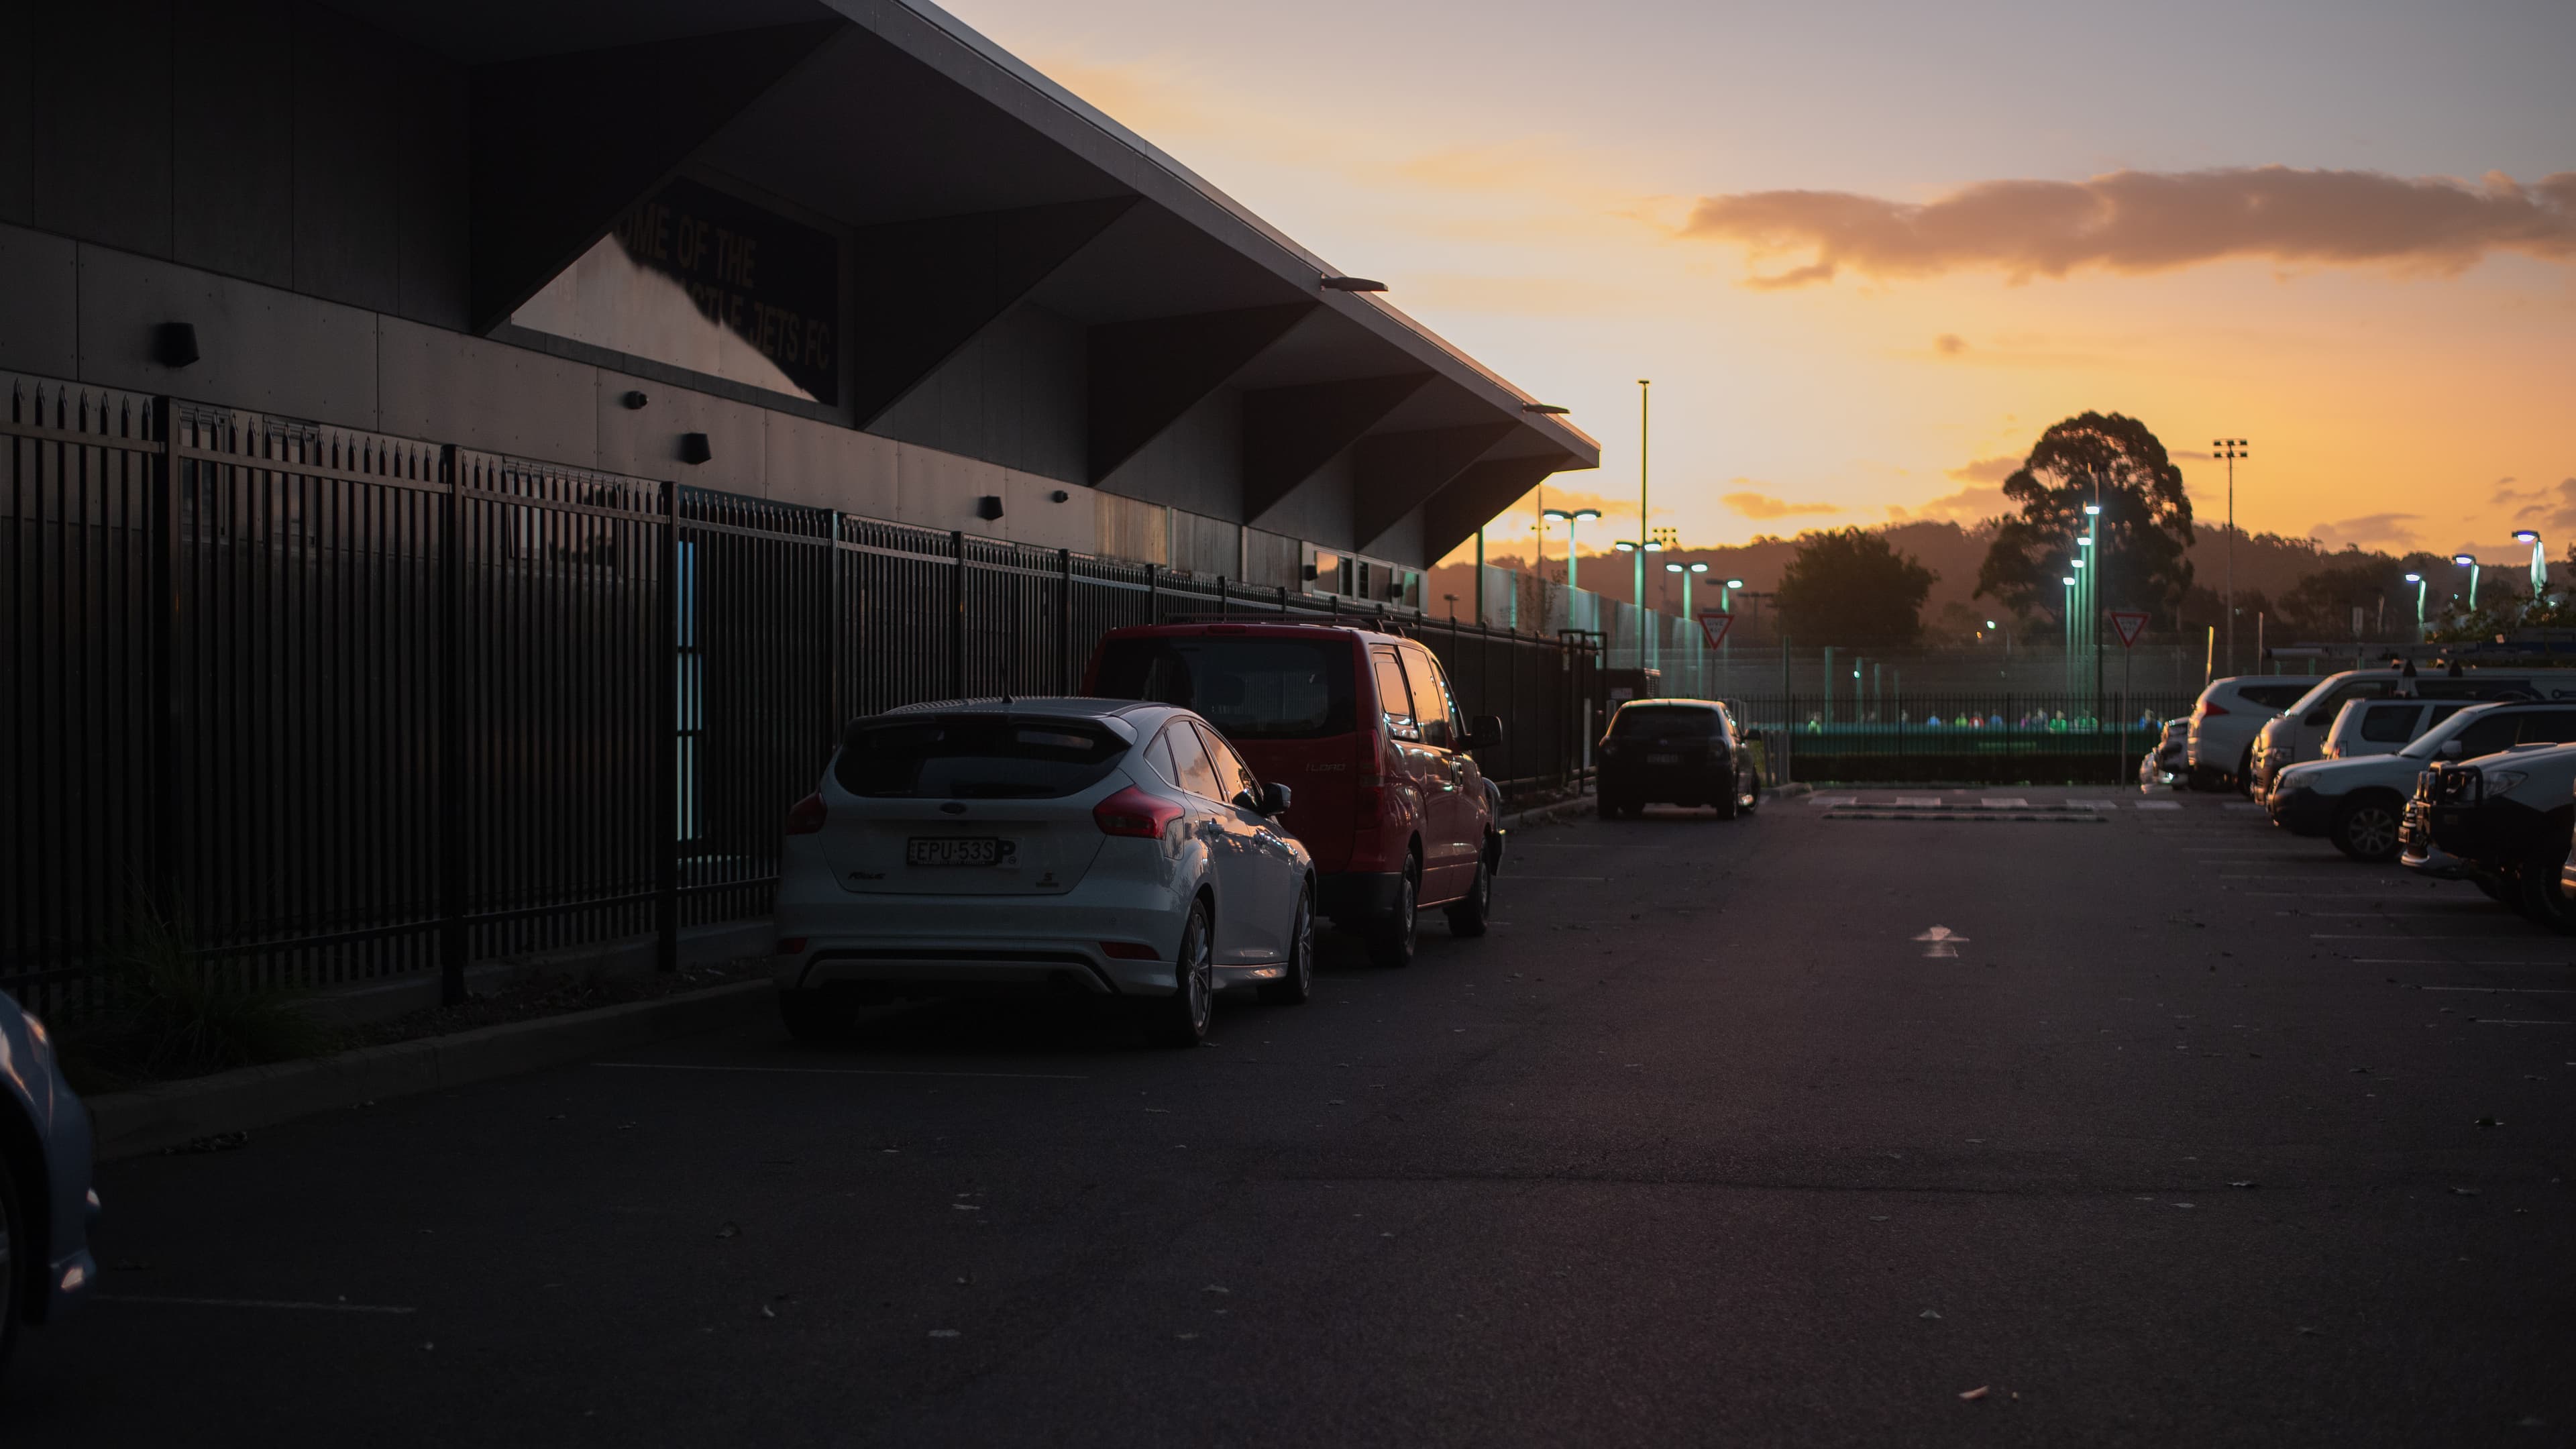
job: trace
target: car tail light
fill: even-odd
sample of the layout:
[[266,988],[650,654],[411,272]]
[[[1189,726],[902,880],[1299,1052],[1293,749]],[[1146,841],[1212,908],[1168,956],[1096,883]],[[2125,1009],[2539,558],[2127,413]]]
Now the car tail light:
[[1160,838],[1170,825],[1182,818],[1184,811],[1179,805],[1150,794],[1138,787],[1130,786],[1100,802],[1094,809],[1095,822],[1103,833],[1108,835],[1151,839]]
[[2210,701],[2202,701],[2196,706],[2195,718],[2205,718],[2225,715],[2230,713],[2222,706]]
[[809,938],[797,937],[781,937],[776,941],[775,954],[782,956],[802,955],[807,946]]
[[1153,961],[1161,959],[1158,951],[1152,946],[1129,942],[1100,942],[1100,948],[1103,954],[1113,959]]
[[821,831],[828,818],[827,807],[819,794],[811,794],[795,804],[787,814],[786,833],[790,835],[812,834]]
[[1373,825],[1377,816],[1384,808],[1384,776],[1376,774],[1358,776],[1356,784],[1355,811],[1359,821],[1364,825]]

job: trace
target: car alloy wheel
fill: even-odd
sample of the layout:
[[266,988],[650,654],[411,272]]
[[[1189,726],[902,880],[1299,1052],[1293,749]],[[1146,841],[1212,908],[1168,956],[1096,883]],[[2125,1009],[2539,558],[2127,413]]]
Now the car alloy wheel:
[[1266,1002],[1285,1005],[1303,1004],[1311,998],[1313,969],[1313,919],[1310,889],[1301,885],[1288,943],[1288,958],[1285,963],[1286,975],[1279,981],[1263,983],[1260,994]]
[[1147,999],[1145,1006],[1149,1037],[1158,1045],[1169,1047],[1192,1047],[1204,1040],[1211,1022],[1214,992],[1210,921],[1207,903],[1202,900],[1193,902],[1175,954],[1175,990],[1167,997]]
[[2383,803],[2366,801],[2345,809],[2336,833],[2335,842],[2348,856],[2365,861],[2383,861],[2394,858],[2399,846],[2399,822],[2395,811]]
[[1373,929],[1369,940],[1371,961],[1381,967],[1398,968],[1410,965],[1413,959],[1418,928],[1418,862],[1410,862],[1400,879],[1393,911]]

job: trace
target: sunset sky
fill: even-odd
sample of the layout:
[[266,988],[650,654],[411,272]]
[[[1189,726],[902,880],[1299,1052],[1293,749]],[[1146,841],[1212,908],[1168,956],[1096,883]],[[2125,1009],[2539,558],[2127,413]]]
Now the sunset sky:
[[[2179,455],[2201,516],[2223,516],[2223,475],[2200,455],[2222,433],[2253,440],[2237,493],[2244,526],[2370,546],[2509,551],[2517,525],[2576,538],[2576,3],[2554,0],[2451,4],[1716,4],[1314,0],[1292,9],[1188,0],[955,0],[958,14],[1349,272],[1387,280],[1395,303],[1542,399],[1565,404],[1604,448],[1601,472],[1561,476],[1564,491],[1611,514],[1586,543],[1635,529],[1638,377],[1654,378],[1654,518],[1696,545],[1897,516],[1974,518],[1998,510],[1994,486],[2049,422],[2089,407],[2139,416]],[[1526,548],[1530,499],[1490,530],[1495,550]]]

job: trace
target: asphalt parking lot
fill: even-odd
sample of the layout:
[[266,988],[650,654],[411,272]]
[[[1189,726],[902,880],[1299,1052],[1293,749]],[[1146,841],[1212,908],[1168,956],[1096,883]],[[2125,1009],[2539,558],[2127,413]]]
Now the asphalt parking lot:
[[1111,1026],[1056,1016],[897,1012],[845,1051],[800,1050],[769,1026],[264,1130],[243,1150],[108,1164],[99,1302],[25,1343],[0,1405],[8,1445],[1511,1443],[2567,1443],[2576,1432],[2575,979],[2569,948],[2460,885],[2355,864],[2212,797],[2037,789],[1924,790],[1783,799],[1734,824],[1679,810],[1521,831],[1485,941],[1452,941],[1430,915],[1419,962],[1391,973],[1332,947],[1310,1007],[1223,1000],[1208,1049],[1151,1052]]

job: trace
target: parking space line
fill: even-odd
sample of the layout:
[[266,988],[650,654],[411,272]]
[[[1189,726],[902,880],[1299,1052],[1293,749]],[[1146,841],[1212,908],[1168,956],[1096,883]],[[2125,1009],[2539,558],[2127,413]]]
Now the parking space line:
[[2159,801],[2141,801],[2136,804],[2135,809],[2142,811],[2180,811],[2184,808],[2179,802]]
[[1600,883],[1606,882],[1608,878],[1591,876],[1541,875],[1506,871],[1504,874],[1513,880],[1524,881],[1554,881]]
[[[2489,934],[2485,935],[2437,935],[2400,937],[2406,941],[2474,941],[2495,942],[2524,938],[2506,935]],[[2389,934],[2384,932],[2361,934],[2310,933],[2309,939],[2324,940],[2344,940],[2390,942]]]
[[153,1305],[215,1307],[272,1310],[340,1312],[394,1315],[410,1315],[418,1310],[409,1306],[370,1305],[341,1302],[314,1302],[120,1294],[93,1294],[93,1301]]
[[2576,1021],[2565,1020],[2511,1019],[2472,1018],[2472,1024],[2528,1025],[2549,1026],[2567,1026],[2576,1025]]
[[1079,1081],[1090,1080],[1086,1075],[1059,1074],[813,1067],[790,1067],[679,1063],[599,1062],[590,1064],[602,1068],[648,1070],[785,1074],[824,1074],[881,1076]]
[[2562,967],[2567,964],[2564,960],[2505,961],[2491,960],[2457,961],[2435,958],[2353,958],[2353,964],[2383,964],[2473,967]]
[[2494,994],[2576,994],[2576,989],[2560,988],[2507,988],[2451,985],[2447,986],[2419,986],[2415,989],[2430,991],[2474,992]]

